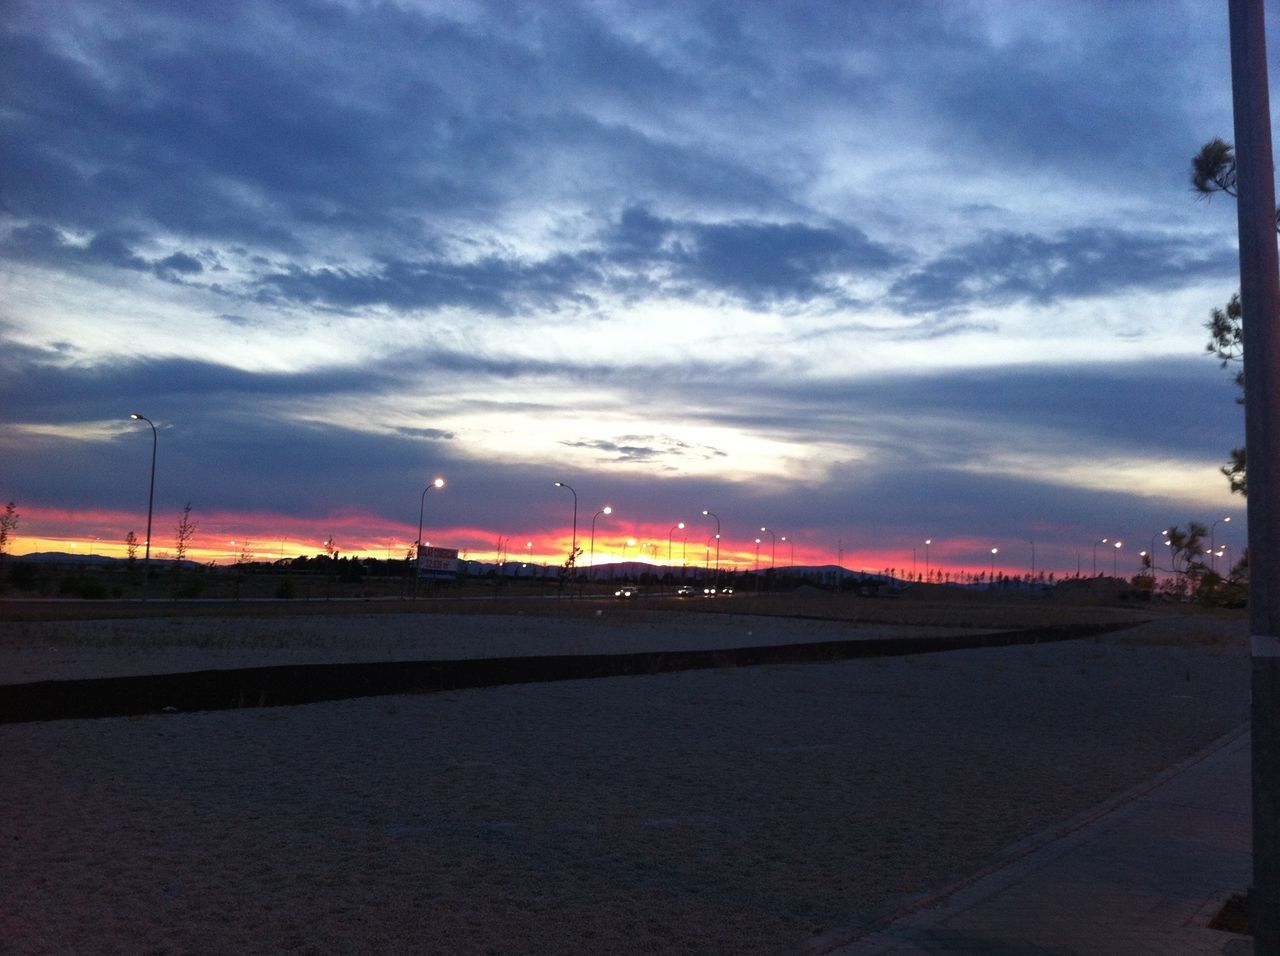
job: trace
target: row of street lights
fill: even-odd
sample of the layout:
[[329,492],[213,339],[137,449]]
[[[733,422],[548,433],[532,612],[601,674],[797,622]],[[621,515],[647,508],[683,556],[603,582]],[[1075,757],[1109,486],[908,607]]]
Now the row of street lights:
[[[140,412],[131,412],[131,420],[146,422],[152,431],[153,437],[144,561],[144,568],[149,570],[150,547],[152,530],[158,433],[153,422]],[[427,484],[421,495],[417,538],[415,542],[415,558],[421,554],[422,534],[427,491],[442,489],[445,485],[444,478],[437,477]],[[573,497],[572,531],[571,552],[576,562],[578,552],[577,531],[578,496],[575,488],[562,481],[554,481],[555,486],[569,490]],[[1099,544],[1110,544],[1113,548],[1113,574],[1118,573],[1118,554],[1124,542],[1103,537],[1093,542],[1092,553],[1092,573],[1097,575],[1097,549]],[[1231,516],[1224,516],[1211,522],[1209,555],[1212,569],[1216,571],[1216,558],[1222,555],[1216,545],[1216,528],[1218,524],[1231,522]],[[701,513],[715,521],[715,571],[718,577],[720,567],[721,522],[719,516],[705,508]],[[595,525],[599,516],[612,514],[612,506],[606,505],[593,515],[591,523],[590,562],[593,569],[595,565],[594,551]],[[769,534],[771,546],[770,568],[776,567],[776,547],[778,538],[773,530],[767,526],[760,526],[760,532]],[[672,541],[675,531],[685,529],[686,525],[682,520],[670,528],[668,536],[668,563],[672,558]],[[931,573],[930,546],[934,543],[932,538],[925,538],[924,543],[925,551],[926,581]],[[1153,573],[1155,566],[1155,539],[1153,535],[1151,552],[1140,552],[1143,557],[1149,556]],[[794,566],[794,542],[783,535],[781,540],[789,544],[791,549],[791,565]],[[1000,549],[991,547],[991,572],[995,573],[995,557]],[[756,567],[759,568],[759,549],[762,539],[756,538]],[[1169,546],[1169,529],[1160,532],[1165,538],[1165,544]],[[1034,542],[1031,542],[1033,575],[1035,559]],[[414,578],[414,598],[417,593],[417,574]],[[682,560],[687,560],[687,539]],[[532,542],[529,542],[530,560],[532,559]]]
[[[558,480],[553,485],[569,490],[573,497],[571,553],[576,557],[578,550],[576,534],[578,503],[578,497],[575,489],[566,482]],[[721,524],[719,516],[705,508],[701,513],[715,522],[715,573],[719,575],[720,565]],[[602,515],[612,515],[612,506],[606,505],[592,516],[590,542],[590,564],[593,569],[595,565],[594,552],[595,526],[597,519]],[[673,554],[673,538],[676,530],[685,530],[686,522],[680,521],[670,527],[668,535],[668,562],[671,562]],[[761,526],[760,531],[770,534],[772,548],[771,555],[771,567],[776,566],[776,545],[778,539],[774,531],[766,526]],[[794,542],[785,536],[780,539],[790,545],[793,566],[794,564]],[[681,559],[687,563],[687,539]],[[757,568],[759,563],[758,550],[761,539],[757,538]]]

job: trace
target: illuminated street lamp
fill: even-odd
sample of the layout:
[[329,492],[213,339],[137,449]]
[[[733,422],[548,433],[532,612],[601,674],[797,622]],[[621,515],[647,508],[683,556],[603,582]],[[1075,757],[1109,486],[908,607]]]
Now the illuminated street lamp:
[[1108,538],[1104,537],[1094,542],[1092,551],[1093,555],[1092,562],[1092,572],[1093,576],[1097,577],[1097,567],[1096,556],[1098,544],[1108,543]]
[[1113,577],[1118,576],[1118,552],[1122,547],[1123,542],[1118,540],[1114,542],[1113,561]]
[[442,477],[438,477],[429,483],[424,488],[420,498],[420,510],[417,536],[414,553],[415,560],[414,577],[412,599],[416,600],[418,581],[421,565],[422,533],[425,504],[425,496],[431,488],[440,489],[446,484]]
[[760,531],[769,533],[771,537],[771,546],[772,544],[770,571],[774,570],[776,563],[776,537],[773,531],[768,528],[769,527],[762,526]]
[[[1148,560],[1149,567],[1153,583],[1156,581],[1156,562],[1155,535],[1151,535],[1151,546],[1149,551],[1144,553]],[[1169,529],[1165,528],[1160,533],[1164,538],[1163,543],[1167,546],[1171,545],[1168,539]]]
[[755,540],[755,566],[754,570],[758,572],[759,568],[759,555],[761,540],[758,536]]
[[998,553],[999,549],[995,547],[990,548],[991,557],[991,568],[992,584],[994,587],[995,577],[995,557]]
[[1217,551],[1214,534],[1217,523],[1228,523],[1232,520],[1230,516],[1226,516],[1212,522],[1210,530],[1211,538],[1210,554],[1211,558],[1211,570],[1216,570],[1215,557],[1217,556],[1213,553]]
[[685,523],[682,521],[674,525],[669,529],[668,542],[668,564],[672,564],[672,538],[675,530],[681,530],[685,528]]
[[713,513],[708,510],[704,509],[702,514],[713,518],[716,524],[715,545],[715,576],[718,580],[720,562],[720,548],[721,528],[720,519]]
[[573,496],[574,505],[573,512],[571,547],[571,555],[574,560],[574,566],[576,566],[577,545],[576,542],[576,525],[578,502],[576,491],[570,486],[560,481],[553,482],[556,487],[563,487],[570,491]]
[[794,541],[788,538],[788,536],[782,536],[781,540],[789,545],[790,551],[790,555],[788,568],[789,572],[794,568]]
[[607,515],[613,514],[611,506],[607,505],[594,514],[591,522],[590,549],[591,578],[595,580],[594,540],[596,519],[602,514]]
[[927,582],[930,578],[930,555],[929,548],[932,543],[932,539],[925,539],[924,543],[925,547],[926,574],[925,577]]
[[146,588],[146,582],[149,577],[149,559],[153,509],[155,472],[156,466],[156,455],[158,440],[156,429],[153,423],[147,418],[139,413],[135,412],[130,414],[131,419],[145,422],[150,426],[153,433],[153,451],[151,463],[149,499],[144,561],[144,596]]

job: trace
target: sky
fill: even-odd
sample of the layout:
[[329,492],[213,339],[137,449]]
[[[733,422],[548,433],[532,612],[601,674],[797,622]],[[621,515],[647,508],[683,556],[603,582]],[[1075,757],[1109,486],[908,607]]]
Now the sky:
[[1163,528],[1199,520],[1237,557],[1246,540],[1244,504],[1218,470],[1244,436],[1233,377],[1205,353],[1205,321],[1238,287],[1235,209],[1228,196],[1198,202],[1189,185],[1190,156],[1211,137],[1233,138],[1226,5],[1199,1],[667,2],[260,0],[189,4],[144,0],[7,0],[0,33],[0,496],[22,515],[10,550],[121,553],[127,532],[145,537],[151,458],[155,425],[153,555],[173,551],[182,506],[192,504],[193,554],[207,561],[323,552],[401,557],[417,536],[481,560],[505,553],[559,565],[576,535],[586,563],[631,558],[704,564],[719,520],[721,561],[729,567],[835,563],[867,570],[1134,571]]

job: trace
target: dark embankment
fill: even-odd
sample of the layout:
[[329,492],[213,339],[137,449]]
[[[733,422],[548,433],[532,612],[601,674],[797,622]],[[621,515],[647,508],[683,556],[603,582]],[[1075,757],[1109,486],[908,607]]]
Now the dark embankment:
[[849,640],[707,650],[652,651],[617,654],[505,657],[478,659],[291,665],[0,685],[0,723],[7,723],[292,705],[369,696],[422,693],[522,683],[655,674],[685,670],[819,662],[1006,646],[1086,638],[1135,626],[1143,621],[1096,623],[995,632],[965,636]]

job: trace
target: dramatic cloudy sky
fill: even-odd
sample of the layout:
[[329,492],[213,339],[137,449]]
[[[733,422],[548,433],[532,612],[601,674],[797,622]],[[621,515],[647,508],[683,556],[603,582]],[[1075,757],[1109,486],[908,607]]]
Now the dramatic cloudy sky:
[[483,0],[247,0],[195,5],[143,0],[8,0],[0,31],[0,495],[22,513],[15,550],[116,549],[128,531],[144,532],[152,434],[135,410],[158,427],[155,548],[170,548],[180,508],[189,500],[209,554],[246,538],[258,554],[316,552],[330,534],[344,552],[401,553],[414,538],[423,487],[438,474],[449,486],[427,495],[427,539],[483,557],[497,546],[558,562],[569,545],[575,489],[580,537],[606,502],[617,512],[597,521],[597,555],[618,554],[629,536],[665,560],[672,525],[675,555],[701,562],[719,516],[725,557],[753,563],[761,525],[780,538],[777,563],[835,561],[857,568],[923,567],[926,537],[934,566],[972,566],[1029,567],[1089,571],[1098,538],[1125,538],[1124,571],[1163,526],[1235,516],[1216,538],[1242,546],[1244,509],[1217,470],[1244,432],[1230,375],[1204,354],[1204,320],[1238,285],[1232,201],[1196,202],[1188,186],[1189,157],[1210,137],[1232,138],[1226,5],[1193,0],[842,2]]

